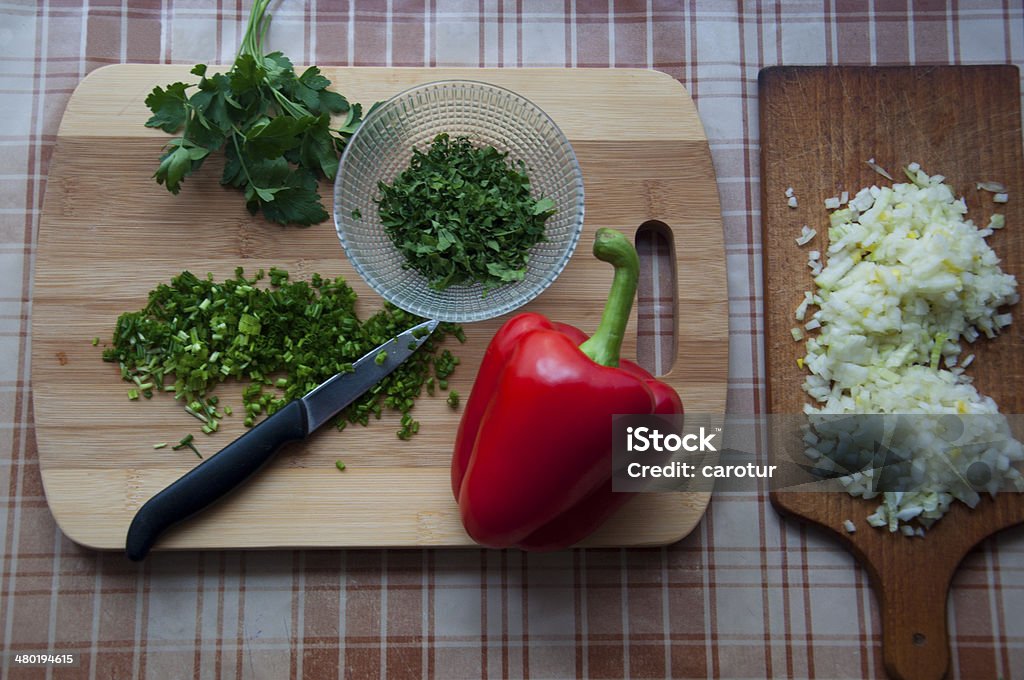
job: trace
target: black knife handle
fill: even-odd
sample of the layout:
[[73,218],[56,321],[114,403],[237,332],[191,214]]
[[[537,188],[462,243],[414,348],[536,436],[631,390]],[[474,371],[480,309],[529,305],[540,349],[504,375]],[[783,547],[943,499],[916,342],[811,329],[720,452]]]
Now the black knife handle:
[[148,500],[137,512],[128,530],[126,542],[126,552],[129,559],[139,561],[145,557],[161,533],[173,525],[203,510],[241,484],[273,457],[279,448],[286,443],[305,438],[307,434],[306,408],[301,400],[294,400]]

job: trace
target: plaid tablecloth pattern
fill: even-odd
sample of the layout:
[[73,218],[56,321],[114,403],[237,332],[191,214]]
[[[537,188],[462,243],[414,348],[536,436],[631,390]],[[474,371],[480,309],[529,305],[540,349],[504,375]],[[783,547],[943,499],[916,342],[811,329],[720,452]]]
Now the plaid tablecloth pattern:
[[[219,552],[166,554],[140,565],[80,548],[62,536],[49,513],[40,483],[33,425],[29,333],[35,236],[57,127],[71,91],[89,71],[109,63],[231,62],[243,30],[250,3],[239,0],[4,0],[0,2],[0,503],[2,677],[177,678],[444,678],[881,677],[880,628],[866,574],[829,538],[779,519],[763,494],[718,494],[694,534],[666,549],[582,551],[543,555],[480,551],[399,551]],[[730,412],[758,414],[764,406],[760,273],[757,72],[772,64],[919,64],[1024,63],[1024,7],[1019,0],[720,1],[610,0],[381,0],[371,1],[280,0],[268,42],[299,62],[325,65],[638,67],[662,70],[680,81],[695,99],[711,143],[723,210],[727,248],[731,329]],[[950,604],[953,678],[1010,678],[1024,676],[1024,530],[1010,530],[989,541],[968,558],[954,581]],[[65,669],[15,667],[14,652],[76,652],[78,665]]]

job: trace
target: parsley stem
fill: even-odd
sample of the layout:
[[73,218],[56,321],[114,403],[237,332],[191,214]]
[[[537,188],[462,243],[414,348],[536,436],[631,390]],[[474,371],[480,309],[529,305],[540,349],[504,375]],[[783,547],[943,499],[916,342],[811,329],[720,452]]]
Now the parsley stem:
[[256,185],[251,176],[245,163],[243,154],[238,141],[238,134],[242,134],[235,128],[237,134],[232,134],[232,140],[240,166],[244,173],[248,183],[253,186],[254,190],[258,190],[262,188]]
[[271,0],[256,0],[250,13],[245,32],[236,55],[236,59],[245,54],[251,54],[259,65],[263,65],[262,43],[269,25],[271,16],[265,14]]
[[300,105],[293,102],[276,89],[272,89],[275,98],[279,103],[288,113],[294,117],[299,118],[307,116],[313,116],[310,112]]

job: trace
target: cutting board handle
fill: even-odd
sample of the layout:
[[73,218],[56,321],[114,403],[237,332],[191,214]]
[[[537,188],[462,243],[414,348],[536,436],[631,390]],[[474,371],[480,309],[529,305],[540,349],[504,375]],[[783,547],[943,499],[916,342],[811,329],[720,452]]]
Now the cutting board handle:
[[662,220],[648,219],[639,225],[635,231],[634,240],[640,262],[640,284],[637,301],[637,362],[644,368],[660,378],[673,369],[679,350],[679,296],[671,293],[678,290],[678,276],[675,239],[672,228]]
[[945,677],[949,667],[950,657],[947,624],[947,603],[952,571],[923,564],[912,567],[904,563],[903,573],[887,575],[886,579],[875,579],[879,600],[883,639],[882,650],[884,665],[890,676],[898,680],[933,680]]

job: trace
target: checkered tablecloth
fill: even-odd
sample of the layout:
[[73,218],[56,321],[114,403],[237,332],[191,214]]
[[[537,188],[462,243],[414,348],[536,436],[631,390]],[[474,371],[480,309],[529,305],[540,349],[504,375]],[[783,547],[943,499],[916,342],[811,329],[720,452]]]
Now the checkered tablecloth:
[[[779,519],[763,494],[717,495],[699,527],[681,543],[662,549],[578,551],[544,555],[468,550],[166,553],[141,565],[78,547],[60,535],[48,510],[40,481],[33,423],[29,334],[35,238],[57,127],[69,96],[83,76],[106,63],[227,63],[233,59],[251,4],[240,0],[1,0],[0,9],[0,489],[0,636],[4,653],[1,678],[44,677],[137,678],[537,678],[788,677],[855,678],[884,676],[875,602],[864,571],[828,537]],[[772,64],[919,64],[1024,63],[1024,8],[1020,0],[778,1],[544,0],[390,0],[364,1],[279,0],[268,42],[300,63],[336,65],[531,67],[535,66],[636,67],[662,70],[680,81],[695,99],[710,141],[722,204],[727,248],[731,328],[729,411],[754,415],[764,406],[760,272],[757,72]],[[1008,530],[968,557],[954,581],[949,612],[954,678],[1011,678],[1024,676],[1024,530]],[[9,655],[12,651],[76,653],[74,668],[16,668]]]

